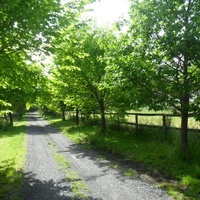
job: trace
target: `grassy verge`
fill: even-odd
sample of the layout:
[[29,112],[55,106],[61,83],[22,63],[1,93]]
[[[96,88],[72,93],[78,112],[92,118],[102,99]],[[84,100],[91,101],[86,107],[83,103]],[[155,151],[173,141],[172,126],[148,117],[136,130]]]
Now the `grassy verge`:
[[87,147],[94,148],[101,151],[108,151],[118,155],[123,156],[124,160],[128,160],[130,162],[137,162],[145,164],[146,167],[152,171],[159,174],[167,174],[178,181],[168,181],[160,183],[160,187],[165,189],[176,199],[200,199],[200,147],[198,143],[200,136],[196,134],[191,134],[189,139],[190,147],[190,152],[184,156],[180,154],[179,147],[179,133],[175,132],[169,133],[167,142],[165,141],[163,136],[162,131],[156,130],[141,129],[137,134],[132,130],[125,129],[120,131],[110,130],[107,135],[103,135],[100,131],[99,127],[87,125],[81,125],[77,126],[74,122],[68,120],[64,122],[58,119],[49,119],[50,123],[61,130],[66,135],[71,139],[78,143],[86,145]]
[[0,130],[0,199],[8,199],[15,200],[20,199],[19,192],[22,176],[22,170],[24,166],[25,160],[26,150],[25,145],[25,141],[26,121],[20,120],[22,121],[15,122],[15,123],[14,127],[10,127],[7,131]]

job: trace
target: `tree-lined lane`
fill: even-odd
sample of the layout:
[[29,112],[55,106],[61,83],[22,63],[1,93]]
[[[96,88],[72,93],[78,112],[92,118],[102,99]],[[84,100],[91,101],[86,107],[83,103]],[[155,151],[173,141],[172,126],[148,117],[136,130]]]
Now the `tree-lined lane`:
[[100,159],[94,151],[87,149],[85,149],[74,143],[50,126],[46,121],[41,119],[34,113],[29,115],[28,136],[28,151],[26,167],[25,190],[25,199],[69,199],[75,197],[71,190],[69,181],[64,180],[65,178],[64,174],[57,168],[59,167],[55,162],[51,150],[49,146],[49,142],[55,145],[58,149],[58,153],[62,154],[71,163],[73,170],[77,172],[82,180],[87,186],[89,199],[122,200],[120,199],[133,200],[131,199],[139,200],[143,199],[154,200],[165,200],[171,199],[165,192],[158,188],[156,188],[152,185],[143,181],[138,178],[130,178],[125,176],[119,171],[110,167],[109,167],[112,163],[107,160]]

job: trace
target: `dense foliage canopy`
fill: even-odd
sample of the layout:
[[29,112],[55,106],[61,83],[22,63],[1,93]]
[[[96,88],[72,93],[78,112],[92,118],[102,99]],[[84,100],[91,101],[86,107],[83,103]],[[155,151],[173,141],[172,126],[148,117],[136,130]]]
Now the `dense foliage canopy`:
[[[188,118],[192,113],[198,120],[200,109],[199,105],[200,99],[199,93],[200,71],[200,5],[198,0],[177,1],[169,0],[131,0],[130,22],[123,25],[128,26],[128,32],[121,32],[123,23],[119,22],[112,28],[97,28],[91,20],[85,21],[80,17],[85,5],[94,1],[66,1],[65,5],[56,0],[46,1],[35,1],[25,2],[21,0],[14,1],[1,1],[0,12],[0,77],[0,102],[1,110],[15,111],[28,101],[35,101],[40,107],[56,111],[61,110],[64,118],[65,109],[81,110],[86,113],[99,112],[101,116],[102,131],[106,133],[106,125],[105,112],[110,111],[119,113],[123,115],[131,109],[138,109],[145,106],[155,110],[173,108],[173,111],[181,115],[181,148],[184,152],[188,146]],[[33,52],[41,52],[52,55],[54,62],[48,69],[42,70],[41,66],[27,63]]]

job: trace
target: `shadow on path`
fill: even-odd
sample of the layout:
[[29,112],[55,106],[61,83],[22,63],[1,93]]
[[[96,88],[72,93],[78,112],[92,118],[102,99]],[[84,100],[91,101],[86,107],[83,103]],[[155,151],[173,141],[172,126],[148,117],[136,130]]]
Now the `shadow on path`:
[[70,187],[63,184],[65,181],[66,180],[59,181],[61,182],[56,182],[55,180],[45,181],[40,180],[36,178],[35,179],[35,175],[31,173],[27,173],[25,174],[24,175],[24,186],[23,191],[24,189],[24,196],[23,200],[70,200],[75,199],[70,195],[71,191]]
[[[28,150],[26,167],[25,171],[23,175],[23,200],[79,200],[83,199],[79,197],[72,191],[72,185],[70,181],[66,180],[64,174],[62,176],[62,170],[58,168],[57,169],[58,165],[56,164],[51,151],[49,147],[49,141],[47,136],[59,136],[60,132],[55,129],[45,120],[38,116],[38,113],[34,112],[34,113],[27,113],[28,123],[27,131],[28,141]],[[96,198],[88,197],[87,200],[97,200]]]
[[[56,182],[55,180],[43,181],[36,178],[35,179],[35,175],[31,173],[26,173],[25,175],[24,173],[23,184],[24,184],[23,191],[23,200],[82,200],[82,198],[76,197],[74,195],[71,190],[70,186],[66,186],[66,180],[64,179],[60,181]],[[98,198],[89,197],[85,198],[83,199],[92,200],[102,200]]]

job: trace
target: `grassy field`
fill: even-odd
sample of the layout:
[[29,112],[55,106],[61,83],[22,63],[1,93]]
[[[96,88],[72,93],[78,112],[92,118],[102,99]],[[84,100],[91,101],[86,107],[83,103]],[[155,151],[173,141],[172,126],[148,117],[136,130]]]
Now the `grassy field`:
[[[162,116],[138,116],[138,124],[161,126],[162,126],[163,120]],[[169,117],[168,115],[167,120],[167,124],[169,127],[173,127],[180,128],[181,124],[181,118],[177,116]],[[132,110],[127,113],[133,113],[144,114],[142,113],[149,114],[172,114],[172,112],[166,110],[162,111],[150,111],[147,109],[143,109],[145,110],[138,111],[134,111]],[[199,129],[200,131],[200,121],[198,121],[193,117],[189,117],[188,120],[188,128],[191,129]],[[121,121],[124,121],[132,123],[136,123],[135,119],[135,115],[129,115],[125,116],[125,119],[121,119]],[[100,121],[100,116],[99,114],[95,114],[95,118],[93,115],[90,115],[90,118],[93,119],[99,119]],[[110,118],[111,122],[116,116],[114,115],[106,114],[106,118]],[[75,112],[74,113],[73,111],[68,113],[72,115],[70,116],[75,116]]]
[[[140,124],[151,125],[155,125],[162,126],[162,116],[138,116],[138,123]],[[181,124],[181,118],[176,116],[172,117],[167,117],[167,121],[169,126],[173,127],[180,128]],[[148,109],[144,109],[140,111],[130,111],[130,113],[139,113],[156,114],[171,114],[173,113],[167,110],[161,111],[149,111]],[[191,129],[200,129],[200,121],[198,121],[193,117],[189,117],[188,122],[188,128]],[[128,115],[130,116],[126,116],[126,120],[129,122],[135,123],[135,115]]]
[[14,127],[11,127],[4,131],[0,129],[0,199],[5,199],[16,200],[20,199],[20,192],[19,190],[21,182],[22,174],[22,170],[24,166],[25,160],[26,151],[25,146],[25,139],[26,123],[25,119],[17,122],[15,122]]
[[87,147],[94,148],[99,151],[111,152],[115,154],[123,157],[125,161],[143,163],[148,169],[155,173],[168,175],[176,181],[159,182],[159,187],[165,188],[175,199],[200,199],[200,145],[198,144],[200,140],[200,136],[196,134],[190,134],[189,142],[191,148],[187,155],[181,155],[179,148],[179,134],[176,132],[170,132],[167,141],[164,139],[163,135],[160,131],[155,129],[151,130],[145,129],[141,129],[136,134],[134,130],[126,129],[125,128],[120,131],[112,129],[108,129],[108,134],[104,135],[100,132],[100,128],[94,125],[84,124],[77,126],[73,121],[69,120],[64,122],[59,119],[49,119],[51,124],[58,128],[71,139],[78,143],[83,144]]
[[[139,116],[138,119],[138,123],[140,124],[151,125],[155,125],[162,126],[162,116]],[[171,127],[175,127],[180,128],[181,122],[181,118],[179,117],[167,117],[168,125]],[[200,121],[196,121],[194,117],[190,117],[188,120],[188,128],[191,129],[200,129]],[[130,122],[135,123],[135,116],[133,115],[131,115],[126,117],[127,121]]]

